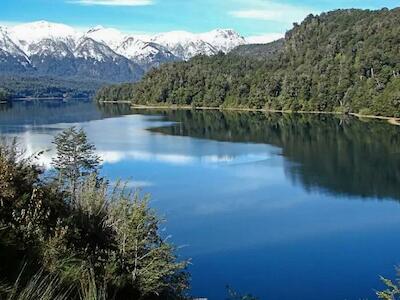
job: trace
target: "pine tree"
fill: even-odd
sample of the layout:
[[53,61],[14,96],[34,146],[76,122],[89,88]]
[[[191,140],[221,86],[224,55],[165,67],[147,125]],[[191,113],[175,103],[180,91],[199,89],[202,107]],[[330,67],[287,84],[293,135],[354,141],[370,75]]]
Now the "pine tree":
[[95,146],[88,141],[86,133],[81,129],[78,130],[76,127],[72,127],[65,130],[56,136],[53,143],[56,145],[57,156],[53,160],[52,164],[57,173],[58,178],[65,188],[65,189],[70,191],[71,195],[71,201],[75,200],[75,194],[78,182],[93,172],[97,173],[100,165],[100,158],[95,153]]

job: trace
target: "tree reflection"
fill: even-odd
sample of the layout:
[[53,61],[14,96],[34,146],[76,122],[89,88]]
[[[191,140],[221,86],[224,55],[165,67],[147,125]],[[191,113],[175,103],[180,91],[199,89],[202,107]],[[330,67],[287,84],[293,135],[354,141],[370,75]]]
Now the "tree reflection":
[[222,141],[271,144],[282,149],[282,155],[287,159],[286,168],[287,175],[295,182],[299,183],[308,190],[320,190],[332,193],[353,196],[400,199],[400,128],[381,121],[361,121],[348,116],[281,114],[274,114],[235,112],[205,111],[171,111],[145,112],[149,114],[162,114],[167,120],[179,122],[173,126],[158,128],[151,130],[164,134],[186,136]]

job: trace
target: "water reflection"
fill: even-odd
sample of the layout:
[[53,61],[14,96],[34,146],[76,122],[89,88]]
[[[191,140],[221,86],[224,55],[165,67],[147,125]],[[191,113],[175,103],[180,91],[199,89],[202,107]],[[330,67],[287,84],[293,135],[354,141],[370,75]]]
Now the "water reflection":
[[308,190],[322,190],[336,194],[355,196],[400,199],[400,133],[400,129],[381,121],[373,121],[363,122],[347,116],[339,117],[320,115],[289,115],[254,113],[245,113],[209,111],[161,111],[157,113],[165,116],[167,120],[178,122],[177,125],[153,129],[154,131],[170,135],[188,136],[222,141],[264,143],[276,146],[282,149],[282,155],[290,162],[285,165],[286,172],[293,182],[300,184]]
[[[225,298],[225,285],[229,283],[243,291],[250,291],[264,299],[292,299],[325,300],[374,298],[373,289],[379,287],[379,273],[392,278],[393,266],[399,260],[400,242],[394,238],[400,234],[399,203],[392,201],[358,201],[361,197],[400,198],[396,189],[399,183],[399,129],[380,122],[365,123],[348,118],[342,119],[329,116],[283,116],[278,114],[176,111],[160,112],[131,111],[128,106],[96,106],[89,102],[41,103],[16,103],[5,111],[0,112],[0,135],[19,136],[22,144],[32,153],[45,149],[49,149],[42,158],[41,164],[48,166],[54,153],[51,142],[55,134],[72,125],[83,127],[104,161],[102,171],[111,181],[128,178],[130,187],[141,187],[152,195],[152,205],[168,219],[167,229],[176,245],[189,245],[180,250],[180,254],[194,259],[191,267],[193,294],[217,300]],[[390,245],[384,252],[381,245]]]
[[[61,100],[37,100],[14,102],[0,105],[0,126],[2,131],[13,131],[14,126],[20,127],[24,125],[30,126],[34,126],[59,123],[77,123],[124,115],[131,113],[129,105],[117,105],[99,108],[90,100]],[[16,132],[21,131],[21,129],[15,129]]]

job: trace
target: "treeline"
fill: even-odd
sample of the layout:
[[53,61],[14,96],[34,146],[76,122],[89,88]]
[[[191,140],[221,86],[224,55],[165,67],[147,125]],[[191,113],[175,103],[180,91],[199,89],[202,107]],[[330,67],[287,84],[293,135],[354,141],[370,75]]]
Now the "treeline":
[[377,11],[351,9],[334,11],[316,16],[309,15],[300,25],[296,24],[286,35],[283,44],[276,43],[272,46],[267,46],[264,51],[268,52],[264,59],[260,58],[261,46],[248,46],[226,55],[221,54],[211,57],[200,56],[186,62],[168,64],[150,72],[137,84],[109,87],[100,90],[97,95],[98,100],[130,100],[136,104],[152,104],[205,106],[220,107],[244,107],[299,111],[333,111],[392,116],[400,116],[400,17],[400,9],[396,8],[392,10],[384,9]]
[[134,100],[135,94],[135,89],[136,83],[124,83],[122,84],[108,85],[101,88],[96,94],[96,100],[100,102],[109,101],[132,101],[133,98]]
[[8,96],[8,98],[29,98],[27,97],[36,98],[88,98],[93,97],[99,88],[104,85],[104,82],[89,80],[80,80],[82,81],[62,79],[49,77],[32,77],[10,76],[0,76],[0,98],[2,89]]
[[142,197],[137,193],[128,191],[123,183],[111,187],[106,179],[99,176],[100,159],[95,153],[95,147],[88,142],[84,132],[75,128],[69,128],[54,139],[57,154],[52,163],[52,171],[45,171],[33,162],[36,157],[28,158],[18,148],[15,142],[7,141],[0,142],[0,260],[0,299],[39,299],[43,300],[64,299],[100,300],[113,299],[183,299],[188,285],[188,276],[185,270],[187,262],[178,260],[175,254],[175,248],[158,232],[162,221],[148,205],[148,197]]

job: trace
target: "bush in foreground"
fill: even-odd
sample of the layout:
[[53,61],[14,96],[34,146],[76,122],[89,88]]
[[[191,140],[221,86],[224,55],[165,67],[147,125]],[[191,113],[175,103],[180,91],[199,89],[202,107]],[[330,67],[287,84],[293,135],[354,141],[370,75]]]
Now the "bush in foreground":
[[[175,252],[174,246],[166,242],[158,232],[162,221],[148,204],[149,199],[126,189],[122,183],[112,188],[105,179],[98,176],[97,168],[94,172],[84,172],[91,166],[79,164],[84,160],[75,160],[77,164],[70,168],[73,172],[66,172],[61,168],[56,169],[56,176],[51,177],[34,163],[34,157],[26,158],[14,142],[3,142],[0,146],[0,258],[3,263],[0,267],[0,299],[32,299],[15,296],[22,295],[26,289],[32,288],[32,282],[36,282],[37,288],[41,288],[44,284],[38,282],[52,282],[60,286],[58,296],[52,294],[47,298],[61,298],[68,291],[68,299],[183,299],[188,285],[188,277],[185,271],[187,263],[178,261]],[[68,142],[70,151],[63,152],[63,159],[73,161],[72,154],[78,149],[95,149],[88,142],[82,131],[70,129],[62,133],[61,143]],[[95,158],[92,163],[97,166],[99,161]],[[57,144],[57,149],[61,148],[66,145]],[[55,164],[61,162],[55,159]]]

